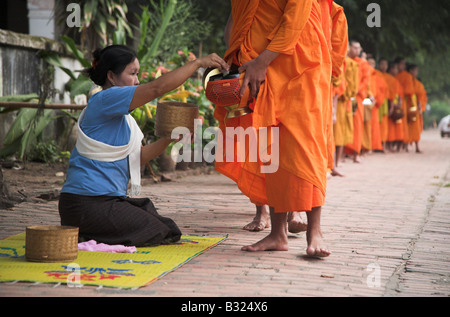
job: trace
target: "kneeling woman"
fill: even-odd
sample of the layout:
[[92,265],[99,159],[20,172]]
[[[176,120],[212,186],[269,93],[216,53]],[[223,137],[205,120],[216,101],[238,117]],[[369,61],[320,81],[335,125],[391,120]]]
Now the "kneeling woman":
[[163,242],[174,242],[180,239],[181,232],[173,220],[159,215],[149,198],[131,198],[127,196],[128,183],[131,182],[131,195],[139,193],[140,183],[140,167],[163,152],[170,143],[170,139],[162,138],[153,143],[143,146],[141,142],[143,135],[135,121],[129,114],[136,108],[180,86],[200,67],[211,67],[227,69],[228,65],[215,54],[199,58],[148,83],[140,85],[138,80],[139,62],[134,51],[122,45],[114,45],[95,51],[92,66],[87,72],[94,83],[102,86],[103,90],[93,95],[78,119],[78,139],[70,159],[66,182],[62,188],[59,204],[59,211],[62,225],[66,225],[79,227],[80,240],[95,240],[102,243],[139,246],[159,244]]

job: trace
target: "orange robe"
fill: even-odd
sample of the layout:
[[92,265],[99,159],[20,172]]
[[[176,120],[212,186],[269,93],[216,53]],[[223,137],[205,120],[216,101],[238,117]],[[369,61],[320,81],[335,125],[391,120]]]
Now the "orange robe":
[[383,74],[379,70],[373,69],[371,79],[371,90],[374,95],[375,101],[375,105],[372,109],[371,128],[371,146],[372,150],[383,150],[382,142],[381,129],[381,123],[379,113],[380,108],[382,108],[385,103],[386,98],[387,86]]
[[[332,29],[331,12],[332,7],[330,4],[329,0],[317,0],[321,10],[321,21],[323,33],[325,37],[331,57],[332,65],[333,67],[333,50],[331,42],[332,33]],[[332,98],[333,100],[332,92],[333,94],[332,85],[330,85],[329,98],[329,104],[325,107],[329,113],[325,115],[329,118],[328,119],[326,128],[327,146],[327,166],[329,170],[333,169],[334,165],[334,143],[332,125],[333,125],[332,110],[333,105]],[[332,75],[335,68],[334,66],[332,69]],[[330,76],[330,82],[332,79]]]
[[414,90],[414,94],[412,96],[412,106],[417,108],[417,112],[413,120],[408,120],[408,130],[409,142],[419,142],[422,130],[421,124],[422,126],[421,113],[421,102],[418,96],[421,92],[418,80],[411,75],[412,81],[412,85]]
[[338,110],[340,106],[345,110],[345,123],[343,131],[344,136],[343,141],[344,143],[338,145],[343,145],[353,143],[353,134],[354,136],[353,127],[354,117],[352,109],[352,101],[356,102],[356,97],[358,89],[359,77],[359,64],[350,58],[348,56],[345,60],[346,69],[345,67],[345,77],[346,87],[344,95],[338,100]]
[[[363,105],[364,112],[363,129],[363,134],[361,147],[366,150],[372,150],[372,114],[373,106],[368,107],[365,105]],[[374,68],[368,64],[368,71],[370,75],[369,78],[369,82],[367,90],[366,98],[373,98],[375,94],[375,89],[376,91],[375,85],[376,83],[372,77]]]
[[427,93],[425,88],[422,82],[417,79],[415,79],[416,92],[417,98],[420,108],[420,112],[419,116],[420,124],[419,122],[420,133],[422,133],[423,129],[423,114],[426,110],[426,106],[428,101],[427,97]]
[[333,95],[335,99],[335,105],[333,121],[333,134],[334,142],[335,146],[345,146],[344,138],[346,119],[346,105],[344,100],[347,83],[345,79],[346,63],[345,60],[342,66],[342,74],[338,77],[334,77],[332,82],[333,86]]
[[388,136],[388,132],[389,108],[388,102],[389,88],[385,76],[386,75],[381,72],[379,72],[380,80],[380,85],[385,88],[384,89],[384,99],[383,103],[379,106],[378,111],[379,113],[380,131],[381,142],[384,144],[387,140]]
[[[215,108],[215,116],[219,121],[224,140],[222,150],[219,143],[217,150],[223,154],[221,161],[216,154],[216,169],[236,182],[241,191],[256,205],[266,204],[274,208],[275,212],[306,211],[324,204],[326,191],[327,155],[327,141],[326,132],[330,110],[331,60],[326,39],[322,29],[320,7],[316,0],[258,0],[251,1],[231,0],[233,25],[230,37],[229,48],[225,54],[225,60],[241,65],[257,57],[266,49],[280,54],[267,68],[265,80],[262,84],[251,115],[225,120],[225,110],[219,106]],[[267,152],[272,153],[279,146],[278,165],[276,171],[263,173],[261,169],[263,165],[260,157],[256,163],[250,159],[247,151],[243,162],[226,160],[227,148],[224,141],[233,143],[235,148],[239,146],[232,136],[227,135],[226,127],[238,127],[259,129],[267,126],[269,131],[279,131],[279,144],[266,143]],[[245,142],[247,150],[255,150],[248,147],[249,142]],[[245,97],[240,103],[246,103]]]
[[383,144],[387,141],[388,135],[388,119],[389,121],[388,112],[388,101],[386,97],[384,104],[378,109],[379,113],[380,131],[380,135],[382,144]]
[[[331,28],[329,44],[331,51],[330,50],[332,65],[332,98],[336,92],[337,93],[337,97],[342,96],[345,91],[343,76],[345,58],[347,54],[348,44],[348,26],[343,7],[333,2],[330,11],[330,20]],[[334,163],[333,154],[335,150],[334,125],[332,120],[330,120],[328,137],[329,141],[329,159],[328,168],[331,169],[334,167]],[[321,0],[322,12],[327,12],[326,9],[329,8],[328,4],[328,0]],[[335,92],[334,85],[341,87]],[[327,27],[325,24],[324,29]]]
[[[393,103],[392,107],[399,102],[398,101],[402,98],[402,88],[400,84],[396,78],[390,74],[386,73],[383,73],[388,86],[388,93],[387,97],[389,101]],[[388,142],[399,141],[403,141],[403,119],[401,119],[394,121],[389,117],[388,124],[388,135],[387,140]]]
[[343,72],[343,65],[346,58],[348,46],[348,25],[346,17],[344,11],[343,7],[333,2],[331,10],[331,45],[332,75],[334,77],[339,77]]
[[405,144],[411,142],[409,134],[410,132],[409,123],[407,115],[409,108],[413,107],[417,108],[414,84],[413,77],[408,71],[403,71],[396,75],[396,79],[398,80],[402,87],[403,91],[403,109],[405,114],[403,120],[403,125],[404,133],[403,140]]
[[[332,82],[336,82],[342,73],[342,66],[347,53],[348,43],[348,27],[346,18],[344,12],[343,7],[329,0],[317,0],[321,8],[322,22],[322,27],[330,52],[332,64]],[[335,146],[333,134],[333,94],[334,90],[332,85],[330,89],[329,119],[326,132],[327,137],[328,157],[328,169],[334,169],[334,157],[333,157]]]
[[346,152],[349,153],[355,152],[359,154],[361,151],[363,138],[364,124],[364,110],[363,101],[367,96],[367,92],[370,80],[370,66],[367,61],[362,59],[358,57],[353,58],[358,63],[359,75],[358,92],[356,96],[357,108],[354,114],[353,119],[353,129],[354,133],[353,138],[353,144],[346,144]]

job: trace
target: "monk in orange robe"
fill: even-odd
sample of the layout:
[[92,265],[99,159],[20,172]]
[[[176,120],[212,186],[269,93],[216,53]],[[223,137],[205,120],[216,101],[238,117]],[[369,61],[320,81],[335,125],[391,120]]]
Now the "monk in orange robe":
[[[341,109],[345,111],[345,123],[343,131],[343,141],[342,148],[346,144],[353,143],[353,138],[354,134],[353,130],[354,116],[353,110],[357,108],[353,106],[356,104],[356,96],[358,91],[359,75],[359,64],[351,58],[347,56],[345,60],[345,66],[346,64],[345,73],[346,89],[344,94],[338,102],[342,102]],[[338,104],[338,110],[339,108],[339,103]]]
[[353,140],[353,144],[346,144],[346,152],[352,154],[353,154],[353,160],[355,163],[359,163],[359,156],[361,152],[363,135],[364,123],[364,110],[363,101],[367,96],[367,92],[369,84],[370,78],[370,72],[369,65],[366,60],[359,57],[361,53],[362,49],[360,43],[353,40],[349,42],[350,46],[349,53],[349,57],[358,63],[359,67],[359,75],[358,92],[356,98],[356,105],[357,107],[353,117],[354,124],[353,129],[354,133]]
[[347,84],[345,78],[346,64],[345,60],[342,67],[343,73],[338,77],[333,79],[332,83],[333,85],[333,96],[334,94],[333,103],[334,116],[333,119],[333,133],[335,148],[335,165],[337,168],[343,156],[344,137],[346,120],[345,116],[346,112],[345,95]]
[[[348,26],[343,7],[333,2],[330,12],[331,23],[330,44],[330,49],[332,64],[332,94],[333,114],[330,127],[329,153],[329,162],[328,167],[331,171],[331,176],[344,176],[336,170],[340,157],[336,150],[335,136],[334,135],[336,120],[338,99],[345,93],[345,68],[344,63],[347,55],[348,47]],[[327,1],[322,1],[320,2],[324,16],[328,10]],[[333,153],[336,156],[333,158]]]
[[[371,91],[374,87],[372,76],[373,70],[374,70],[368,61],[366,52],[361,52],[361,58],[367,65],[367,71],[369,75],[369,80],[367,88],[366,97],[364,98],[363,107],[364,112],[363,117],[363,133],[361,145],[361,155],[365,155],[366,153],[370,152],[372,145],[371,146],[372,140],[372,114],[373,106],[375,103],[375,99],[374,97],[375,91]],[[366,104],[369,100],[370,104],[366,105]]]
[[383,152],[386,148],[386,144],[388,135],[388,122],[389,118],[388,115],[389,111],[388,94],[389,88],[386,81],[384,74],[388,68],[388,62],[386,58],[381,58],[378,62],[378,69],[380,72],[380,74],[384,80],[384,86],[386,86],[385,93],[385,98],[383,103],[378,109],[379,113],[380,131],[380,135],[382,144]]
[[[321,9],[317,0],[262,0],[248,1],[232,0],[232,13],[228,23],[232,25],[229,40],[229,46],[224,59],[240,66],[239,71],[244,74],[241,93],[241,105],[248,105],[248,98],[255,98],[252,114],[240,117],[227,119],[225,109],[216,106],[215,111],[224,140],[222,149],[218,145],[218,153],[222,152],[222,161],[216,156],[216,169],[236,182],[241,191],[257,206],[269,205],[271,220],[271,231],[268,236],[255,244],[243,247],[243,251],[288,250],[287,229],[287,213],[293,211],[307,211],[308,224],[307,233],[307,255],[323,257],[331,254],[324,245],[320,225],[321,207],[324,203],[326,191],[327,155],[327,127],[330,110],[331,58],[321,22]],[[257,141],[266,153],[279,154],[274,170],[264,169],[269,163],[260,157],[256,162],[250,160],[248,151],[241,163],[236,160],[226,160],[228,148],[224,144],[230,141],[237,146],[234,136],[227,135],[227,128],[255,128]],[[247,146],[250,142],[245,142],[246,150],[254,150]],[[267,133],[266,138],[261,137],[263,130]]]
[[[394,77],[398,74],[398,65],[394,63],[390,63],[387,72],[388,73],[384,73],[386,82],[387,82],[389,89],[388,97],[389,103],[389,118],[393,112],[395,108],[402,108],[403,92],[402,87],[398,80]],[[387,145],[388,149],[393,151],[395,146],[397,146],[397,152],[403,143],[404,135],[403,118],[394,120],[390,118],[388,122],[388,134]]]
[[[330,1],[326,0],[317,0],[321,8],[322,22],[322,28],[330,50],[332,65],[332,83],[330,92],[329,119],[327,126],[328,169],[332,176],[344,176],[336,170],[337,163],[334,157],[335,153],[334,132],[334,123],[339,91],[336,91],[336,86],[339,86],[340,80],[342,74],[344,61],[347,53],[348,45],[348,29],[347,20],[345,16],[343,7],[333,2],[330,8]],[[288,232],[297,233],[306,230],[307,225],[303,220],[300,212],[290,212],[288,216]],[[339,90],[343,93],[344,87]]]
[[416,107],[417,111],[415,115],[410,117],[408,121],[409,141],[411,143],[415,142],[416,153],[422,153],[419,147],[419,143],[421,135],[422,129],[422,120],[420,120],[422,104],[421,106],[422,98],[419,98],[419,96],[422,92],[418,83],[417,77],[418,73],[418,66],[414,64],[407,65],[407,72],[411,75],[413,89],[412,102],[412,107]]
[[381,134],[381,128],[379,110],[385,103],[387,87],[387,85],[383,75],[380,71],[376,69],[376,62],[374,58],[369,58],[368,61],[372,68],[371,81],[371,91],[374,95],[375,104],[372,109],[371,128],[371,145],[372,151],[383,151],[383,148]]
[[414,106],[413,103],[414,87],[411,75],[407,72],[406,67],[406,63],[405,59],[399,57],[394,61],[397,65],[398,69],[398,74],[395,76],[398,81],[402,87],[403,92],[402,101],[402,107],[404,111],[404,116],[402,120],[403,130],[403,148],[408,151],[409,138],[408,117],[407,117],[409,109]]
[[420,110],[419,117],[420,123],[419,125],[420,129],[420,133],[422,133],[423,129],[424,122],[423,121],[423,114],[426,110],[426,106],[428,101],[427,94],[425,87],[421,81],[416,77],[415,80],[416,93]]

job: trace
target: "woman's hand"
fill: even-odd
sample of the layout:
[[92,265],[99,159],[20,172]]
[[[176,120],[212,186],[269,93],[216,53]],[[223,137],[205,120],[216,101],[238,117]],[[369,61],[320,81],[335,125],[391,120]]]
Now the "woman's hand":
[[221,58],[215,53],[210,54],[210,55],[198,58],[196,61],[199,63],[199,67],[206,68],[218,68],[222,71],[229,71],[229,65]]
[[221,58],[216,54],[214,53],[207,56],[199,58],[193,61],[191,61],[176,69],[165,74],[157,79],[145,84],[140,85],[137,87],[130,104],[129,111],[131,111],[154,99],[159,97],[172,90],[175,89],[181,85],[201,67],[205,68],[210,67],[218,68],[222,70],[229,71],[229,65]]

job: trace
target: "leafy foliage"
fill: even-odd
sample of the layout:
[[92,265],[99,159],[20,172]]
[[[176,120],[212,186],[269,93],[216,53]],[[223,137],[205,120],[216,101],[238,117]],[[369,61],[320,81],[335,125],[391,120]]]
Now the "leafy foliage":
[[47,126],[54,118],[53,112],[49,110],[44,110],[42,115],[37,115],[39,109],[33,108],[22,108],[19,112],[8,133],[3,142],[4,147],[0,151],[0,157],[7,157],[11,155],[17,154],[18,158],[22,159],[29,150],[33,148],[34,142],[40,135]]
[[226,47],[224,39],[224,30],[229,16],[231,12],[231,2],[222,0],[194,0],[198,8],[198,14],[203,22],[204,21],[210,25],[210,31],[202,34],[202,35],[198,42],[201,42],[203,47],[203,51],[211,53],[214,52],[221,56],[223,56],[226,50]]
[[[105,46],[111,44],[113,40],[121,44],[125,44],[126,38],[132,36],[132,29],[129,24],[127,17],[128,10],[127,1],[123,0],[81,0],[77,1],[81,8],[81,24],[79,28],[66,28],[66,34],[73,38],[78,38],[82,48],[90,52],[96,48]],[[65,11],[68,4],[74,2],[71,0],[56,1],[57,9],[57,20],[59,24],[64,24],[67,14]]]
[[210,33],[210,23],[206,22],[199,18],[199,11],[198,6],[191,0],[180,1],[174,0],[160,0],[157,2],[154,0],[149,0],[147,5],[142,7],[142,13],[138,18],[140,22],[139,24],[140,40],[137,52],[140,60],[141,64],[152,63],[152,59],[159,61],[164,61],[170,59],[180,48],[187,47],[191,49],[201,40],[204,35]]

